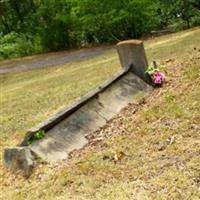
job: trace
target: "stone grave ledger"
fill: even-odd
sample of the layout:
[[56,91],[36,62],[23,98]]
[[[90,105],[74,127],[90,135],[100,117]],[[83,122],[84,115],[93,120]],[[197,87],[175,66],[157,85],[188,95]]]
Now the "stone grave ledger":
[[[97,88],[79,99],[70,106],[63,109],[59,112],[37,126],[29,130],[19,147],[13,148],[5,148],[4,153],[4,162],[6,166],[14,171],[19,170],[23,171],[26,175],[30,174],[34,163],[32,154],[35,155],[45,161],[50,162],[55,162],[60,160],[67,159],[69,153],[76,149],[80,149],[88,143],[86,136],[92,133],[105,125],[111,119],[120,112],[120,110],[129,104],[137,100],[136,96],[140,93],[148,94],[152,90],[150,77],[145,72],[148,66],[146,55],[142,41],[136,40],[127,40],[117,44],[117,49],[122,68],[119,72]],[[43,139],[35,141],[29,146],[28,142],[31,137],[40,130],[45,131],[45,136]],[[22,151],[23,147],[26,151]],[[23,166],[20,162],[24,162]]]

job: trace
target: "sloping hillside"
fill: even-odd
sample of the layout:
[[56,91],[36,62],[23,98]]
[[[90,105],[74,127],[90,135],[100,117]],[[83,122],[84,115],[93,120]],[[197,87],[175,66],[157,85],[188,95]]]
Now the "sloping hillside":
[[[33,174],[28,180],[21,177],[9,173],[1,165],[1,199],[49,199],[96,200],[122,200],[135,199],[139,200],[150,199],[164,199],[168,200],[175,199],[187,199],[196,200],[200,199],[200,95],[200,29],[196,29],[183,32],[146,41],[145,44],[149,60],[157,60],[165,73],[167,81],[163,88],[155,89],[153,93],[147,98],[140,101],[140,103],[128,105],[121,113],[112,120],[103,128],[89,137],[90,142],[82,151],[73,152],[70,159],[54,165],[42,163],[36,168]],[[12,143],[7,141],[13,139],[11,135],[9,139],[5,137],[1,144]]]

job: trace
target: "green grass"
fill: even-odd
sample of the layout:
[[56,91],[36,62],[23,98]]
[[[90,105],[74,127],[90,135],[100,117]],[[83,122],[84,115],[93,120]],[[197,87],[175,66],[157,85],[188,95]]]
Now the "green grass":
[[[43,120],[64,106],[68,105],[70,103],[75,99],[86,93],[97,86],[108,78],[119,69],[119,64],[118,60],[111,57],[110,52],[104,55],[84,61],[48,68],[18,73],[15,74],[1,75],[0,83],[1,87],[1,96],[0,103],[1,107],[0,111],[1,121],[0,134],[2,140],[8,140],[8,138],[14,134],[19,134],[21,138],[25,131]],[[113,52],[111,56],[115,55]]]
[[149,40],[145,43],[148,50],[148,60],[150,61],[157,60],[174,59],[178,59],[187,53],[187,54],[190,58],[190,53],[194,48],[198,48],[196,49],[199,50],[200,46],[199,28],[195,29],[193,30],[195,31],[185,31],[181,33],[177,33],[160,37],[150,40]]
[[[49,164],[37,166],[32,176],[27,180],[20,176],[13,175],[1,166],[1,172],[0,198],[21,200],[26,199],[46,199],[99,200],[124,200],[133,199],[142,200],[149,199],[154,200],[189,199],[196,200],[200,199],[200,164],[199,160],[200,144],[200,117],[199,113],[200,107],[199,101],[200,97],[200,52],[194,49],[199,42],[200,30],[196,29],[161,37],[145,42],[148,56],[150,60],[158,60],[165,68],[168,83],[161,89],[157,89],[140,105],[130,105],[125,109],[103,129],[96,133],[94,138],[102,138],[99,142],[91,139],[90,144],[82,150],[74,153],[69,161],[64,161],[54,165]],[[25,130],[48,116],[64,105],[69,103],[92,88],[96,87],[99,83],[111,76],[119,67],[116,54],[112,51],[105,55],[88,60],[70,64],[65,67],[59,66],[14,74],[1,76],[2,102],[1,116],[3,121],[1,140],[1,146],[13,145],[22,140]],[[101,64],[102,57],[113,60]]]

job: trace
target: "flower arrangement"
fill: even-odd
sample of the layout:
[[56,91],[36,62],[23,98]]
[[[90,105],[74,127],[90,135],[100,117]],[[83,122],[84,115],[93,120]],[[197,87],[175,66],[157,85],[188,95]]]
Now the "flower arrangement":
[[152,79],[154,85],[157,86],[162,86],[165,80],[165,75],[159,71],[159,70],[155,61],[154,60],[153,64],[149,65],[147,70],[146,73],[149,74]]

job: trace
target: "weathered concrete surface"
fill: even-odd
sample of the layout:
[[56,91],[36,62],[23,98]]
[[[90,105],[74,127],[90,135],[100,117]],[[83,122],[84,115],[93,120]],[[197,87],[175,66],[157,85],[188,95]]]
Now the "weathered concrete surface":
[[143,80],[149,84],[153,84],[152,83],[150,76],[146,73],[145,73],[148,67],[148,62],[146,56],[145,50],[144,49],[143,42],[139,40],[126,40],[128,41],[123,41],[118,43],[117,45],[117,49],[119,56],[120,61],[123,68],[126,68],[132,65],[132,69],[133,73],[140,77]]
[[[27,148],[37,156],[48,162],[55,162],[59,160],[66,159],[71,151],[82,148],[88,142],[85,136],[97,130],[101,127],[116,114],[129,103],[133,102],[135,99],[135,95],[142,91],[147,93],[151,91],[152,87],[147,83],[151,83],[150,77],[145,72],[148,66],[147,61],[142,41],[132,40],[118,43],[117,48],[122,66],[122,70],[98,88],[92,91],[77,101],[69,107],[65,108],[55,115],[51,117],[34,128],[29,130],[21,145],[22,146],[27,146],[27,142],[38,130],[43,130],[47,133],[43,139],[35,141]],[[5,150],[4,159],[7,166],[14,169],[18,168],[25,171],[26,174],[29,174],[29,166],[32,167],[32,163],[30,159],[31,155],[29,155],[28,150],[24,152],[22,147],[21,150],[17,148]],[[21,167],[20,163],[25,163],[23,167]]]
[[31,173],[33,168],[33,164],[32,155],[30,150],[29,147],[15,147],[13,148],[5,148],[4,151],[4,162],[6,167],[15,172],[20,172],[25,176],[30,176]]
[[121,71],[117,73],[112,77],[97,88],[98,89],[93,90],[73,103],[71,106],[68,106],[64,108],[54,115],[50,117],[46,120],[34,127],[29,130],[20,146],[26,146],[28,145],[28,141],[34,134],[40,130],[44,130],[46,132],[57,124],[64,119],[68,117],[73,113],[79,109],[80,107],[84,105],[96,96],[98,96],[99,93],[103,91],[112,84],[123,76],[129,71],[130,71],[130,66],[129,68],[121,70]]
[[69,152],[75,149],[79,149],[83,147],[87,142],[85,136],[95,131],[99,128],[105,125],[108,120],[109,120],[123,108],[129,103],[134,101],[134,95],[141,91],[149,92],[152,88],[135,75],[130,71],[114,83],[112,84],[105,90],[100,93],[80,108],[70,116],[62,121],[54,127],[48,131],[44,139],[36,141],[29,148],[37,155],[44,160],[49,162],[53,162],[67,158]]

